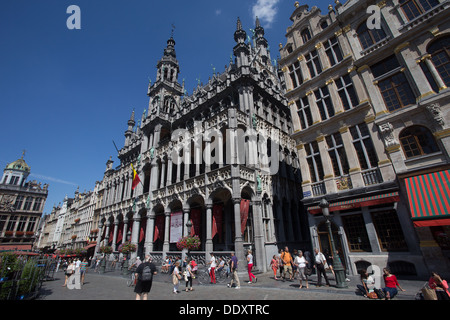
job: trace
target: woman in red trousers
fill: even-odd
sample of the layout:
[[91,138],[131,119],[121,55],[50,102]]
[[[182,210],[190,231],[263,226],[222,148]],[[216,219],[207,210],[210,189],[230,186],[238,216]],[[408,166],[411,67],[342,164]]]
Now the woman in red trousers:
[[252,271],[253,263],[253,257],[251,253],[251,250],[248,250],[247,260],[248,264],[248,266],[249,282],[247,283],[251,284],[254,277],[255,281],[256,282],[257,282],[257,278],[256,277],[251,271]]

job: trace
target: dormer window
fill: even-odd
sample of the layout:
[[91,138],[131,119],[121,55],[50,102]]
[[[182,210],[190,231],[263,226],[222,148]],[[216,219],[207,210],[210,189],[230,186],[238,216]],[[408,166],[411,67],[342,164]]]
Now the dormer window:
[[325,20],[320,23],[320,28],[323,30],[327,28],[328,26],[328,22]]
[[306,28],[302,30],[300,34],[303,41],[303,43],[305,43],[309,41],[312,37],[311,38],[311,34],[308,28]]

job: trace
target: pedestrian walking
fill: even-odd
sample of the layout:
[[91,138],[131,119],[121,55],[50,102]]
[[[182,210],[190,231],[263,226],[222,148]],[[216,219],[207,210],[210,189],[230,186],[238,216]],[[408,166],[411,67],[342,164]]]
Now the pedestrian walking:
[[288,271],[289,275],[289,280],[292,281],[293,274],[292,263],[293,265],[293,260],[291,255],[287,246],[286,246],[281,254],[281,259],[283,262],[283,281],[286,280],[286,274]]
[[211,258],[209,263],[210,265],[210,276],[211,284],[216,284],[215,272],[216,264],[216,259],[213,252],[211,252]]
[[144,262],[140,264],[137,268],[135,272],[135,279],[137,279],[136,285],[134,291],[136,294],[136,300],[148,300],[148,295],[151,290],[152,285],[153,275],[157,275],[157,270],[155,265],[151,261],[150,255],[145,255]]
[[231,280],[229,284],[226,285],[231,288],[233,285],[234,282],[236,285],[236,289],[240,289],[240,283],[237,271],[238,265],[238,260],[234,252],[231,253],[230,266],[230,270],[232,274]]
[[75,272],[75,265],[72,261],[71,259],[70,259],[67,267],[65,271],[65,282],[63,286],[64,287],[66,287],[69,279]]
[[278,280],[277,276],[278,264],[278,260],[277,255],[274,255],[270,263],[270,266],[269,266],[273,271],[274,275],[274,279],[277,280]]
[[435,290],[436,294],[438,300],[450,300],[449,286],[446,280],[443,280],[440,275],[435,272],[432,272],[432,274],[429,280],[428,284],[430,288]]
[[85,258],[84,258],[80,265],[80,270],[81,284],[84,285],[85,275],[87,271],[88,265],[87,259]]
[[282,261],[281,256],[284,251],[283,249],[280,249],[278,254],[277,256],[279,269],[279,273],[280,273],[279,277],[282,278],[284,268],[283,263],[283,259]]
[[253,263],[253,256],[250,249],[249,251],[248,249],[247,256],[247,264],[248,268],[249,282],[247,283],[251,284],[253,279],[255,279],[255,284],[257,281],[257,280],[256,276],[252,273]]
[[181,279],[180,270],[179,272],[180,262],[178,261],[176,261],[174,265],[174,267],[172,273],[173,292],[174,294],[178,294],[179,292],[178,290],[179,286],[179,282]]
[[328,278],[326,274],[326,266],[327,264],[325,256],[319,251],[320,250],[316,248],[314,249],[315,253],[315,260],[314,267],[316,268],[317,272],[317,282],[316,286],[320,287],[321,286],[322,276],[322,274],[326,282],[326,286],[330,285]]
[[75,264],[75,269],[76,271],[80,271],[81,261],[79,258],[75,258],[74,262]]
[[193,291],[192,282],[192,281],[195,277],[192,268],[193,270],[192,261],[185,261],[187,262],[184,273],[185,283],[186,281],[186,286],[185,290],[186,292],[191,291]]
[[405,291],[399,284],[396,276],[392,274],[391,273],[389,268],[384,268],[383,271],[383,276],[385,284],[385,288],[383,288],[384,293],[385,291],[386,299],[389,300],[393,298],[397,295],[398,291],[397,286],[401,291]]
[[297,270],[299,274],[299,278],[300,284],[299,288],[300,290],[303,286],[302,281],[305,280],[307,289],[309,288],[308,283],[308,277],[305,271],[306,271],[307,266],[308,262],[304,256],[303,257],[303,252],[300,250],[298,250],[298,254],[295,259],[294,262],[297,268]]

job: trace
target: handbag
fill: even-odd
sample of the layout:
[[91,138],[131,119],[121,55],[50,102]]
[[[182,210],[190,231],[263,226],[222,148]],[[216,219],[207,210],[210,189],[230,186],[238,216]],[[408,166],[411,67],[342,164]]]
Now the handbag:
[[373,291],[374,292],[369,292],[367,296],[369,299],[378,299],[378,295]]
[[421,290],[422,293],[424,297],[424,300],[438,300],[437,295],[434,289],[431,289],[427,283]]
[[176,285],[179,283],[179,278],[174,274],[173,273],[172,280],[173,284]]
[[306,267],[305,270],[305,275],[307,276],[311,276],[312,274],[312,268],[310,268]]

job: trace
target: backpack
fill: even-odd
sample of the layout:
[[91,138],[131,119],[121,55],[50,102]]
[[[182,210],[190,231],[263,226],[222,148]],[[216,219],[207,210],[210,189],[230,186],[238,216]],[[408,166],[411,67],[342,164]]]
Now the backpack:
[[142,281],[151,281],[153,276],[153,273],[151,269],[150,265],[146,265],[143,270],[142,273]]

